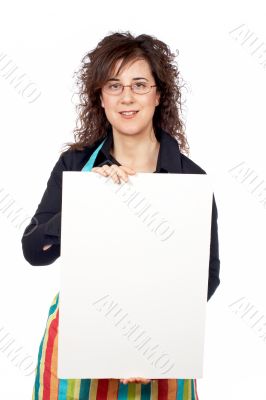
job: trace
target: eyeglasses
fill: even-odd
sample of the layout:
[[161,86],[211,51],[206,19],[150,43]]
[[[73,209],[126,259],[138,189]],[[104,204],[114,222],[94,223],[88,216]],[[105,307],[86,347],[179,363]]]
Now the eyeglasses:
[[123,85],[119,83],[111,83],[107,82],[102,88],[103,91],[108,94],[113,95],[120,95],[123,91],[125,86],[126,87],[130,87],[132,91],[136,94],[140,94],[140,95],[149,93],[150,92],[152,87],[156,87],[158,85],[149,85],[148,83],[144,82],[135,82],[130,85]]

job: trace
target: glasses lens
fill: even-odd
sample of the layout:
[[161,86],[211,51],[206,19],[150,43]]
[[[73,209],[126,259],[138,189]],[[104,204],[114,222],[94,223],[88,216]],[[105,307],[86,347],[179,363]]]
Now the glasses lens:
[[[103,86],[103,90],[108,94],[119,95],[122,93],[123,89],[123,85],[120,83],[112,83],[108,82]],[[131,88],[132,86],[132,91],[137,94],[145,94],[149,92],[151,88],[150,89],[150,85],[146,82],[134,82],[136,83],[132,83]]]
[[106,84],[105,84],[103,88],[106,93],[111,94],[120,94],[122,91],[122,85],[119,83],[108,83]]
[[149,85],[145,82],[137,82],[132,84],[132,88],[133,92],[139,94],[143,94],[147,93],[150,89]]

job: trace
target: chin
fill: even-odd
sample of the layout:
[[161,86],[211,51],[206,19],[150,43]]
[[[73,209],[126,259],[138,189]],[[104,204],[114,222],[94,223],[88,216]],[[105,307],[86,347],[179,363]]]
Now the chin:
[[118,131],[116,132],[130,135],[135,135],[139,134],[144,131],[144,130],[148,128],[144,126],[133,126],[133,123],[131,127],[130,124],[122,124],[117,125],[111,125],[113,126],[113,130]]

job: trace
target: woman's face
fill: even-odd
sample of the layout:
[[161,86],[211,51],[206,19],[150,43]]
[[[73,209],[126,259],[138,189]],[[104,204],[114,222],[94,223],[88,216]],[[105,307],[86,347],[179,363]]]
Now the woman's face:
[[[137,94],[132,91],[130,87],[125,87],[120,95],[108,94],[101,90],[101,105],[104,107],[106,116],[112,127],[114,132],[131,135],[143,133],[152,129],[152,120],[155,108],[159,103],[160,96],[156,87],[152,87],[149,93],[143,94]],[[129,85],[134,82],[146,82],[150,85],[155,85],[156,83],[150,69],[149,65],[145,59],[139,59],[132,62],[124,67],[120,74],[116,75],[118,69],[122,61],[122,59],[117,63],[114,75],[110,78],[114,78],[117,80],[109,80],[109,83],[115,84],[119,82],[123,85]],[[124,117],[121,113],[123,111],[129,111],[131,110],[138,111],[133,117],[129,118]]]

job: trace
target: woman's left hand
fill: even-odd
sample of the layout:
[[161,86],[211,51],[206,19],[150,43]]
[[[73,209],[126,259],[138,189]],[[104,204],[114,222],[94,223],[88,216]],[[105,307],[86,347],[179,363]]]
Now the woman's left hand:
[[147,379],[138,377],[136,378],[130,378],[124,379],[120,379],[120,382],[124,383],[122,384],[133,383],[142,383],[146,384],[150,382],[151,380],[152,379]]

